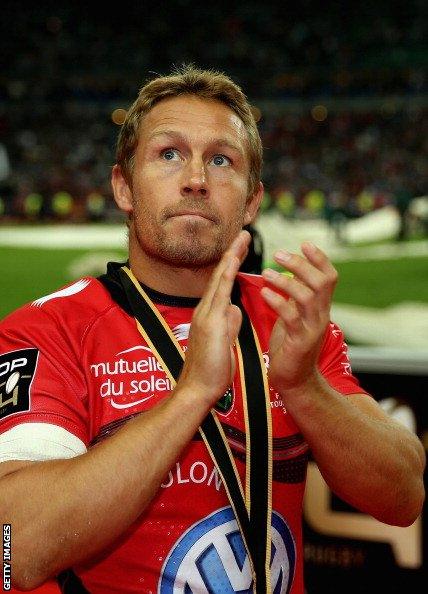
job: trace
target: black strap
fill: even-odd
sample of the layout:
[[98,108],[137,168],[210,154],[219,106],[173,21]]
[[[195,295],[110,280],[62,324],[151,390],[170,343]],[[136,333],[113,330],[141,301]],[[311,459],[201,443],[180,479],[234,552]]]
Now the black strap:
[[250,438],[249,449],[250,455],[246,462],[250,464],[249,482],[250,486],[250,537],[254,566],[257,578],[257,593],[265,592],[270,580],[271,518],[272,453],[272,436],[269,411],[270,401],[267,393],[267,401],[259,396],[268,390],[260,362],[262,356],[255,333],[248,315],[242,303],[239,285],[235,284],[232,294],[232,302],[239,307],[242,313],[242,322],[239,337],[239,342],[242,347],[244,365],[243,365],[248,413],[248,431]]

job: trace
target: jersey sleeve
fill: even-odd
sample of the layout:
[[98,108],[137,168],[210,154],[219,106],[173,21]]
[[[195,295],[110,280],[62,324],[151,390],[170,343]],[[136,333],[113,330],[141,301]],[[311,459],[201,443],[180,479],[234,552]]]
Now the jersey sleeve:
[[332,388],[345,395],[359,393],[368,394],[360,385],[356,377],[353,375],[347,347],[342,330],[335,324],[331,322],[326,331],[323,344],[320,355],[318,365],[320,371]]
[[21,424],[43,423],[57,426],[72,434],[87,446],[88,442],[88,417],[86,404],[87,394],[86,383],[79,364],[79,354],[69,332],[61,320],[36,307],[27,306],[15,312],[0,324],[0,435]]

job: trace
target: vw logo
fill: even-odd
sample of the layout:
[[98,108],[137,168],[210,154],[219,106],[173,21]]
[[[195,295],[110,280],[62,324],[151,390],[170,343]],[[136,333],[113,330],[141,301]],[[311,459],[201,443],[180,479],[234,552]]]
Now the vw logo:
[[[249,559],[232,508],[226,507],[215,512],[193,525],[176,543],[164,563],[159,583],[158,594],[246,594],[252,594],[252,578]],[[271,583],[273,594],[288,594],[294,577],[296,551],[293,537],[284,519],[279,513],[272,512],[272,521]]]

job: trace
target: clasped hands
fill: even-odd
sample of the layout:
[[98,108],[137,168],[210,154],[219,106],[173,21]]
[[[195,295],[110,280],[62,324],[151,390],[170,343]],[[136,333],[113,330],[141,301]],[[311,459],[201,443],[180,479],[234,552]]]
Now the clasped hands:
[[[316,376],[318,356],[330,317],[330,307],[333,293],[337,280],[337,272],[325,254],[310,242],[306,242],[301,245],[302,255],[291,254],[281,249],[274,254],[275,261],[292,273],[292,277],[267,268],[262,272],[265,283],[260,295],[278,316],[271,335],[269,348],[270,358],[269,374],[270,384],[282,394],[288,390],[304,388],[305,384]],[[248,232],[242,230],[223,256],[213,273],[203,296],[193,315],[185,364],[178,383],[190,385],[205,397],[212,406],[232,383],[235,371],[235,359],[233,347],[240,329],[242,318],[240,310],[230,302],[234,280],[246,255],[251,238]]]

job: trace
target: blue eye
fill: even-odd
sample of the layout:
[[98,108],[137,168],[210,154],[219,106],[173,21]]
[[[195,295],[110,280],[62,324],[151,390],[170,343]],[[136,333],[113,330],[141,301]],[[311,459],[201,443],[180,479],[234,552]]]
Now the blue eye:
[[229,158],[224,155],[220,154],[216,155],[212,158],[212,162],[217,166],[222,167],[232,164]]
[[163,151],[162,152],[161,154],[164,159],[168,161],[177,160],[175,159],[179,158],[179,154],[177,150],[175,149],[167,149]]

